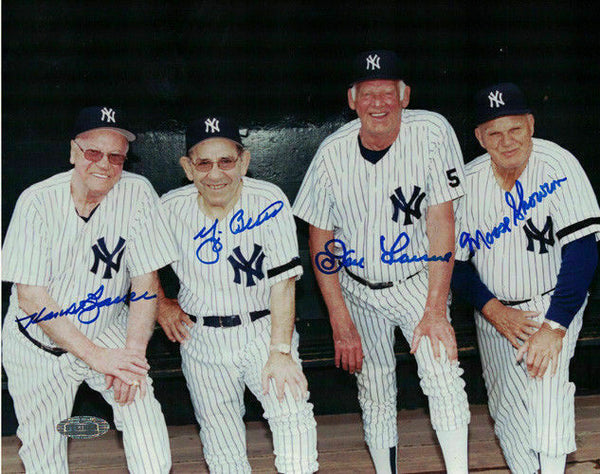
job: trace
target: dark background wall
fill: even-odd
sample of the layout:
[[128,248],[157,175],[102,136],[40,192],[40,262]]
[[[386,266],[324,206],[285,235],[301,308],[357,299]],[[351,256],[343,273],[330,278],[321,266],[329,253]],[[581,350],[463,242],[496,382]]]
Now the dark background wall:
[[[245,140],[252,152],[251,175],[280,185],[292,201],[320,140],[354,115],[346,108],[347,63],[360,50],[382,47],[396,50],[406,63],[406,81],[412,88],[410,107],[434,110],[446,116],[455,128],[467,162],[481,152],[472,133],[472,96],[477,89],[492,82],[508,80],[521,84],[536,115],[536,136],[553,140],[573,152],[584,166],[596,191],[600,190],[600,167],[597,162],[600,118],[599,18],[591,2],[506,1],[404,2],[354,1],[324,2],[258,1],[254,2],[200,1],[89,2],[16,0],[2,2],[2,231],[4,235],[18,195],[26,186],[68,168],[68,142],[74,116],[82,106],[93,104],[119,105],[127,110],[140,137],[132,146],[129,169],[147,176],[160,194],[185,182],[177,161],[183,150],[183,130],[186,122],[210,110],[232,116],[249,131]],[[306,273],[298,288],[298,315],[303,321],[315,318],[314,345],[317,359],[323,330],[327,332],[322,305],[308,263],[305,227],[299,222],[299,239]],[[592,350],[580,356],[584,365],[577,364],[581,386],[600,391],[598,358]],[[459,338],[464,347],[473,345],[472,323],[467,308],[456,311]],[[599,324],[600,285],[595,283],[586,319],[588,328]],[[471,400],[485,400],[475,359],[468,373]],[[313,393],[331,391],[325,376],[316,369],[309,373]],[[402,381],[404,395],[419,391],[410,362]],[[152,343],[156,354],[177,352],[161,339]],[[190,422],[188,413],[173,412],[172,421]],[[169,393],[176,377],[157,382]],[[352,386],[352,379],[342,379],[341,386]],[[3,284],[4,306],[8,286]]]

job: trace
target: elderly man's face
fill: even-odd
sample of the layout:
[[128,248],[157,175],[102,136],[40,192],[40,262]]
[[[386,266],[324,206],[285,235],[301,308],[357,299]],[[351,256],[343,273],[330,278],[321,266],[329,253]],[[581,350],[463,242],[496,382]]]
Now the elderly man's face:
[[349,107],[356,111],[361,121],[361,132],[374,137],[390,136],[396,137],[400,129],[401,115],[402,108],[408,105],[409,88],[407,87],[403,99],[400,100],[398,81],[394,80],[371,80],[356,84],[356,95],[354,99],[349,90],[348,97]]
[[[191,148],[187,157],[183,157],[181,161],[187,176],[194,183],[207,206],[215,208],[227,208],[233,205],[239,194],[242,184],[242,178],[247,172],[250,156],[248,151],[240,153],[235,143],[227,138],[212,138],[203,141]],[[231,163],[232,159],[235,163],[231,169],[222,169],[218,166],[218,162]],[[212,165],[209,171],[202,171],[198,169],[201,164]]]
[[484,123],[478,126],[475,131],[476,136],[481,146],[487,150],[496,166],[500,169],[506,171],[515,171],[524,169],[530,156],[533,145],[532,138],[534,130],[534,116],[530,114],[520,115],[504,116]]
[[[123,135],[116,131],[108,129],[95,129],[78,135],[71,144],[71,152],[70,161],[74,166],[74,172],[73,176],[74,184],[78,189],[97,198],[105,196],[119,180],[124,166],[112,164],[108,159],[108,154],[115,153],[123,155],[127,154],[129,143]],[[105,154],[100,161],[95,162],[87,160],[84,156],[84,151],[90,149],[97,150]]]

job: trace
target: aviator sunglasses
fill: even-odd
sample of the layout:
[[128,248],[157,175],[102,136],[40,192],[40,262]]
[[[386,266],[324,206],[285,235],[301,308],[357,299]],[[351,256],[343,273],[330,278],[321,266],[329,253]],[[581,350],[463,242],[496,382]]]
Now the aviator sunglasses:
[[89,161],[93,162],[97,162],[101,160],[104,156],[106,154],[110,163],[114,165],[123,165],[127,157],[123,154],[115,153],[105,153],[101,151],[93,149],[88,149],[84,150],[74,139],[74,142],[82,152],[85,158]]
[[194,166],[199,172],[206,173],[210,172],[213,168],[215,162],[220,170],[230,170],[234,168],[239,158],[239,156],[235,158],[226,156],[219,158],[216,162],[206,159],[190,160]]

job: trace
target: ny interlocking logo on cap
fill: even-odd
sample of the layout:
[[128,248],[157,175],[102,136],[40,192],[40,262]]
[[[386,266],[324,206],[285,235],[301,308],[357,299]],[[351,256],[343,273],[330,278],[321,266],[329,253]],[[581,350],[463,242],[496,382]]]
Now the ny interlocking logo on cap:
[[208,133],[213,133],[220,132],[219,124],[219,120],[216,118],[209,118],[204,121],[206,127],[205,132]]
[[494,91],[496,92],[490,92],[488,96],[488,98],[490,102],[490,108],[498,107],[499,109],[500,105],[505,105],[505,103],[503,100],[503,93],[498,90]]
[[105,107],[101,109],[102,116],[101,117],[101,121],[105,121],[108,123],[115,123],[115,111],[111,108],[109,108]]
[[380,69],[380,56],[376,54],[372,54],[374,55],[369,55],[366,59],[366,70],[372,69],[370,70]]

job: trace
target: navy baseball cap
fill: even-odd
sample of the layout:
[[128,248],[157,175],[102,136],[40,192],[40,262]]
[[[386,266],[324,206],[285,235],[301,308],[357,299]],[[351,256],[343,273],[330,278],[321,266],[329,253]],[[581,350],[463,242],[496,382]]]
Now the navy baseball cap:
[[237,124],[227,118],[218,116],[209,116],[196,120],[189,125],[186,130],[186,152],[199,143],[210,138],[225,138],[231,140],[240,145],[243,146]]
[[118,109],[106,106],[93,106],[84,108],[80,111],[75,123],[73,130],[73,138],[75,138],[80,134],[95,129],[112,129],[122,134],[130,142],[134,141],[137,136],[128,130],[129,128],[125,121],[123,113]]
[[353,79],[349,86],[351,87],[357,83],[369,80],[385,79],[394,80],[399,80],[403,78],[401,71],[401,63],[399,58],[395,52],[387,50],[373,50],[360,53],[354,60],[352,74]]
[[524,94],[518,86],[512,83],[500,83],[481,89],[476,95],[476,119],[477,125],[481,124],[499,117],[511,115],[521,115],[531,113],[531,109],[528,106]]

